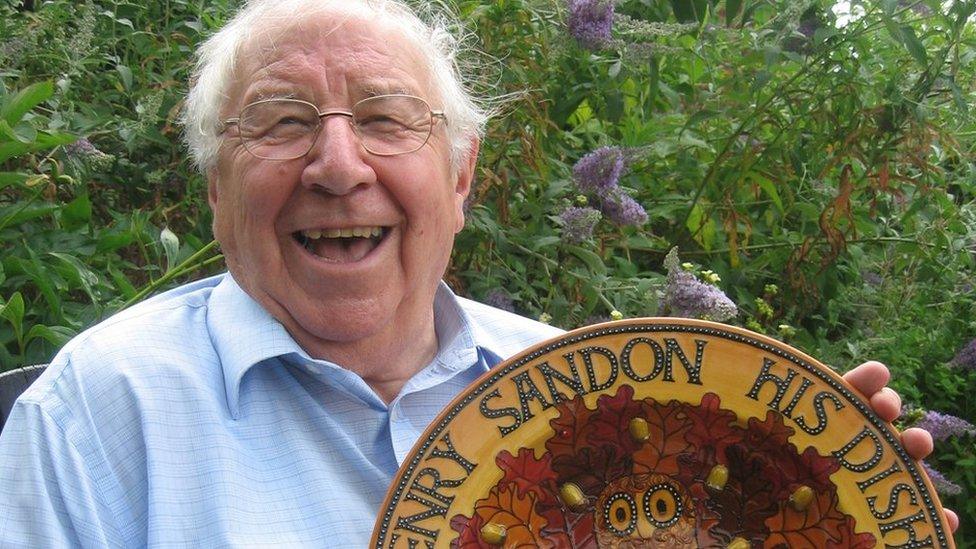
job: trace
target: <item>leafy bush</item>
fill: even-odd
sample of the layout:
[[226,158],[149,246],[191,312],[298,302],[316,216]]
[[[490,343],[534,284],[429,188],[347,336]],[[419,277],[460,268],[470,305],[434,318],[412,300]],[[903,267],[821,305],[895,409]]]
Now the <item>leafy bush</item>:
[[[505,101],[484,142],[466,229],[459,236],[448,280],[459,292],[568,328],[613,317],[656,315],[674,304],[662,260],[676,245],[688,272],[725,290],[740,310],[731,322],[776,335],[843,370],[869,357],[887,362],[906,404],[976,421],[976,406],[965,391],[976,383],[976,363],[954,358],[976,335],[972,272],[976,240],[973,105],[976,55],[972,0],[885,0],[836,4],[826,0],[568,0],[455,0],[457,9],[477,37],[481,77],[474,87]],[[12,0],[0,0],[0,173],[0,300],[0,364],[7,367],[46,360],[67,337],[148,293],[220,269],[211,239],[202,178],[186,162],[176,124],[194,45],[232,11],[235,1],[143,3],[49,0],[29,10]],[[976,448],[971,434],[940,442],[931,463],[962,491],[945,499],[965,520],[957,542],[963,547],[976,529]]]

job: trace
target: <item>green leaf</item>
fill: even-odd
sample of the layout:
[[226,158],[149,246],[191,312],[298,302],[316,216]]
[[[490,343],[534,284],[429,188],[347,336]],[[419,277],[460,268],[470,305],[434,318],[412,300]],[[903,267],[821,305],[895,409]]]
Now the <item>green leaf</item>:
[[701,204],[695,204],[688,218],[686,226],[694,238],[706,251],[711,250],[715,242],[716,236],[715,222],[706,213]]
[[89,198],[87,194],[83,194],[67,204],[61,211],[61,222],[65,229],[72,230],[84,226],[90,221],[92,213],[92,206]]
[[[40,132],[33,143],[24,143],[17,141],[0,142],[0,164],[9,159],[31,152],[46,150],[75,141],[76,137],[70,134],[58,133],[50,133]],[[0,126],[6,123],[0,120]]]
[[115,68],[119,74],[123,85],[125,90],[131,90],[133,82],[133,77],[131,69],[127,66],[122,64],[118,64]]
[[138,291],[129,281],[123,273],[111,265],[108,266],[108,271],[111,278],[116,287],[121,291],[124,300],[128,300],[137,295]]
[[21,90],[8,100],[0,111],[0,117],[13,128],[23,117],[29,111],[42,102],[51,97],[54,90],[53,85],[50,81],[46,81],[33,84]]
[[94,292],[94,287],[98,282],[98,276],[85,265],[77,258],[69,254],[60,252],[50,252],[47,254],[60,260],[66,268],[60,270],[60,272],[73,286],[82,288],[93,304],[98,305],[98,300]]
[[726,0],[725,14],[726,16],[726,26],[732,26],[736,17],[739,13],[742,7],[743,1],[741,0]]
[[20,204],[14,204],[16,205],[0,209],[0,229],[11,226],[16,226],[27,221],[48,215],[56,211],[59,206],[47,204],[30,204],[26,205]]
[[751,176],[774,204],[779,212],[783,213],[784,210],[781,198],[774,183],[767,178],[761,175],[753,173]]
[[59,348],[66,344],[71,338],[77,335],[77,331],[65,326],[47,326],[38,324],[31,327],[24,339],[24,345],[37,338],[41,338],[52,344],[55,348]]
[[533,251],[537,251],[544,248],[550,247],[560,242],[561,238],[557,236],[547,236],[534,239],[531,243],[530,247]]
[[28,178],[28,174],[16,172],[0,172],[0,190],[1,190],[9,186],[19,186],[26,182]]
[[179,239],[176,234],[171,231],[168,227],[164,227],[160,235],[160,240],[165,252],[167,265],[167,272],[177,265],[178,261],[179,247]]
[[919,64],[927,67],[929,62],[927,53],[924,47],[919,40],[912,27],[904,25],[900,28],[903,39],[903,43],[908,51]]
[[592,273],[601,274],[605,274],[607,269],[599,255],[592,251],[575,245],[567,245],[566,249],[584,263]]
[[19,291],[13,294],[0,311],[0,318],[4,318],[10,323],[14,330],[15,335],[19,344],[23,344],[22,338],[23,326],[23,321],[25,310],[25,303],[23,297]]

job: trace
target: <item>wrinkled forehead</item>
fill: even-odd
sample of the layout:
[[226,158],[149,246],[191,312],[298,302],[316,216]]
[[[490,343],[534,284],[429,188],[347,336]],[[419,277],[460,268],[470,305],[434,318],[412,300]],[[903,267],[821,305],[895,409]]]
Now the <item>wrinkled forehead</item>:
[[[250,35],[239,50],[235,65],[235,81],[228,98],[228,103],[234,103],[255,77],[266,76],[273,72],[288,71],[288,66],[279,62],[286,52],[300,50],[330,57],[339,62],[355,60],[372,59],[376,66],[397,66],[395,71],[376,70],[361,76],[364,81],[375,81],[377,93],[414,93],[434,101],[430,63],[419,40],[393,15],[375,10],[363,5],[353,4],[342,6],[330,1],[329,6],[301,16],[286,16],[269,20],[268,24]],[[414,89],[400,89],[396,83],[398,79],[415,82]],[[327,43],[332,44],[327,49],[321,46]],[[385,47],[375,48],[376,43]],[[368,62],[361,65],[369,68]]]

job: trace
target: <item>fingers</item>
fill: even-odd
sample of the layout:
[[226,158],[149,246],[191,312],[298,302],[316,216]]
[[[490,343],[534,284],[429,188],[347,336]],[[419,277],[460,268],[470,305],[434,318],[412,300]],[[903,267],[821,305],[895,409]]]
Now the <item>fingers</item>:
[[892,422],[901,414],[901,398],[895,391],[888,387],[883,387],[869,398],[870,405],[876,414],[883,420],[887,422]]
[[901,442],[909,456],[917,460],[925,459],[934,449],[934,445],[932,437],[930,433],[922,429],[913,427],[904,430],[901,434]]
[[956,513],[949,509],[944,509],[946,517],[946,521],[948,524],[950,531],[954,532],[958,529],[959,525],[959,519]]
[[875,361],[868,361],[853,369],[843,376],[845,380],[866,397],[869,398],[886,386],[890,378],[890,373],[887,367],[882,363]]

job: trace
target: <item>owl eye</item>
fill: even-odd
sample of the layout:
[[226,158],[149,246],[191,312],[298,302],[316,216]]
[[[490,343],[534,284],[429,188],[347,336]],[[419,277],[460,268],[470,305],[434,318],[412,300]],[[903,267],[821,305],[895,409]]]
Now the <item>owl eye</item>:
[[652,486],[646,491],[642,501],[644,512],[650,522],[658,528],[670,527],[679,519],[683,511],[683,504],[678,490],[673,485],[666,483],[660,483]]
[[604,517],[604,521],[608,529],[617,536],[625,537],[630,535],[636,527],[636,519],[637,511],[636,502],[630,494],[623,492],[618,492],[607,498],[603,511]]

